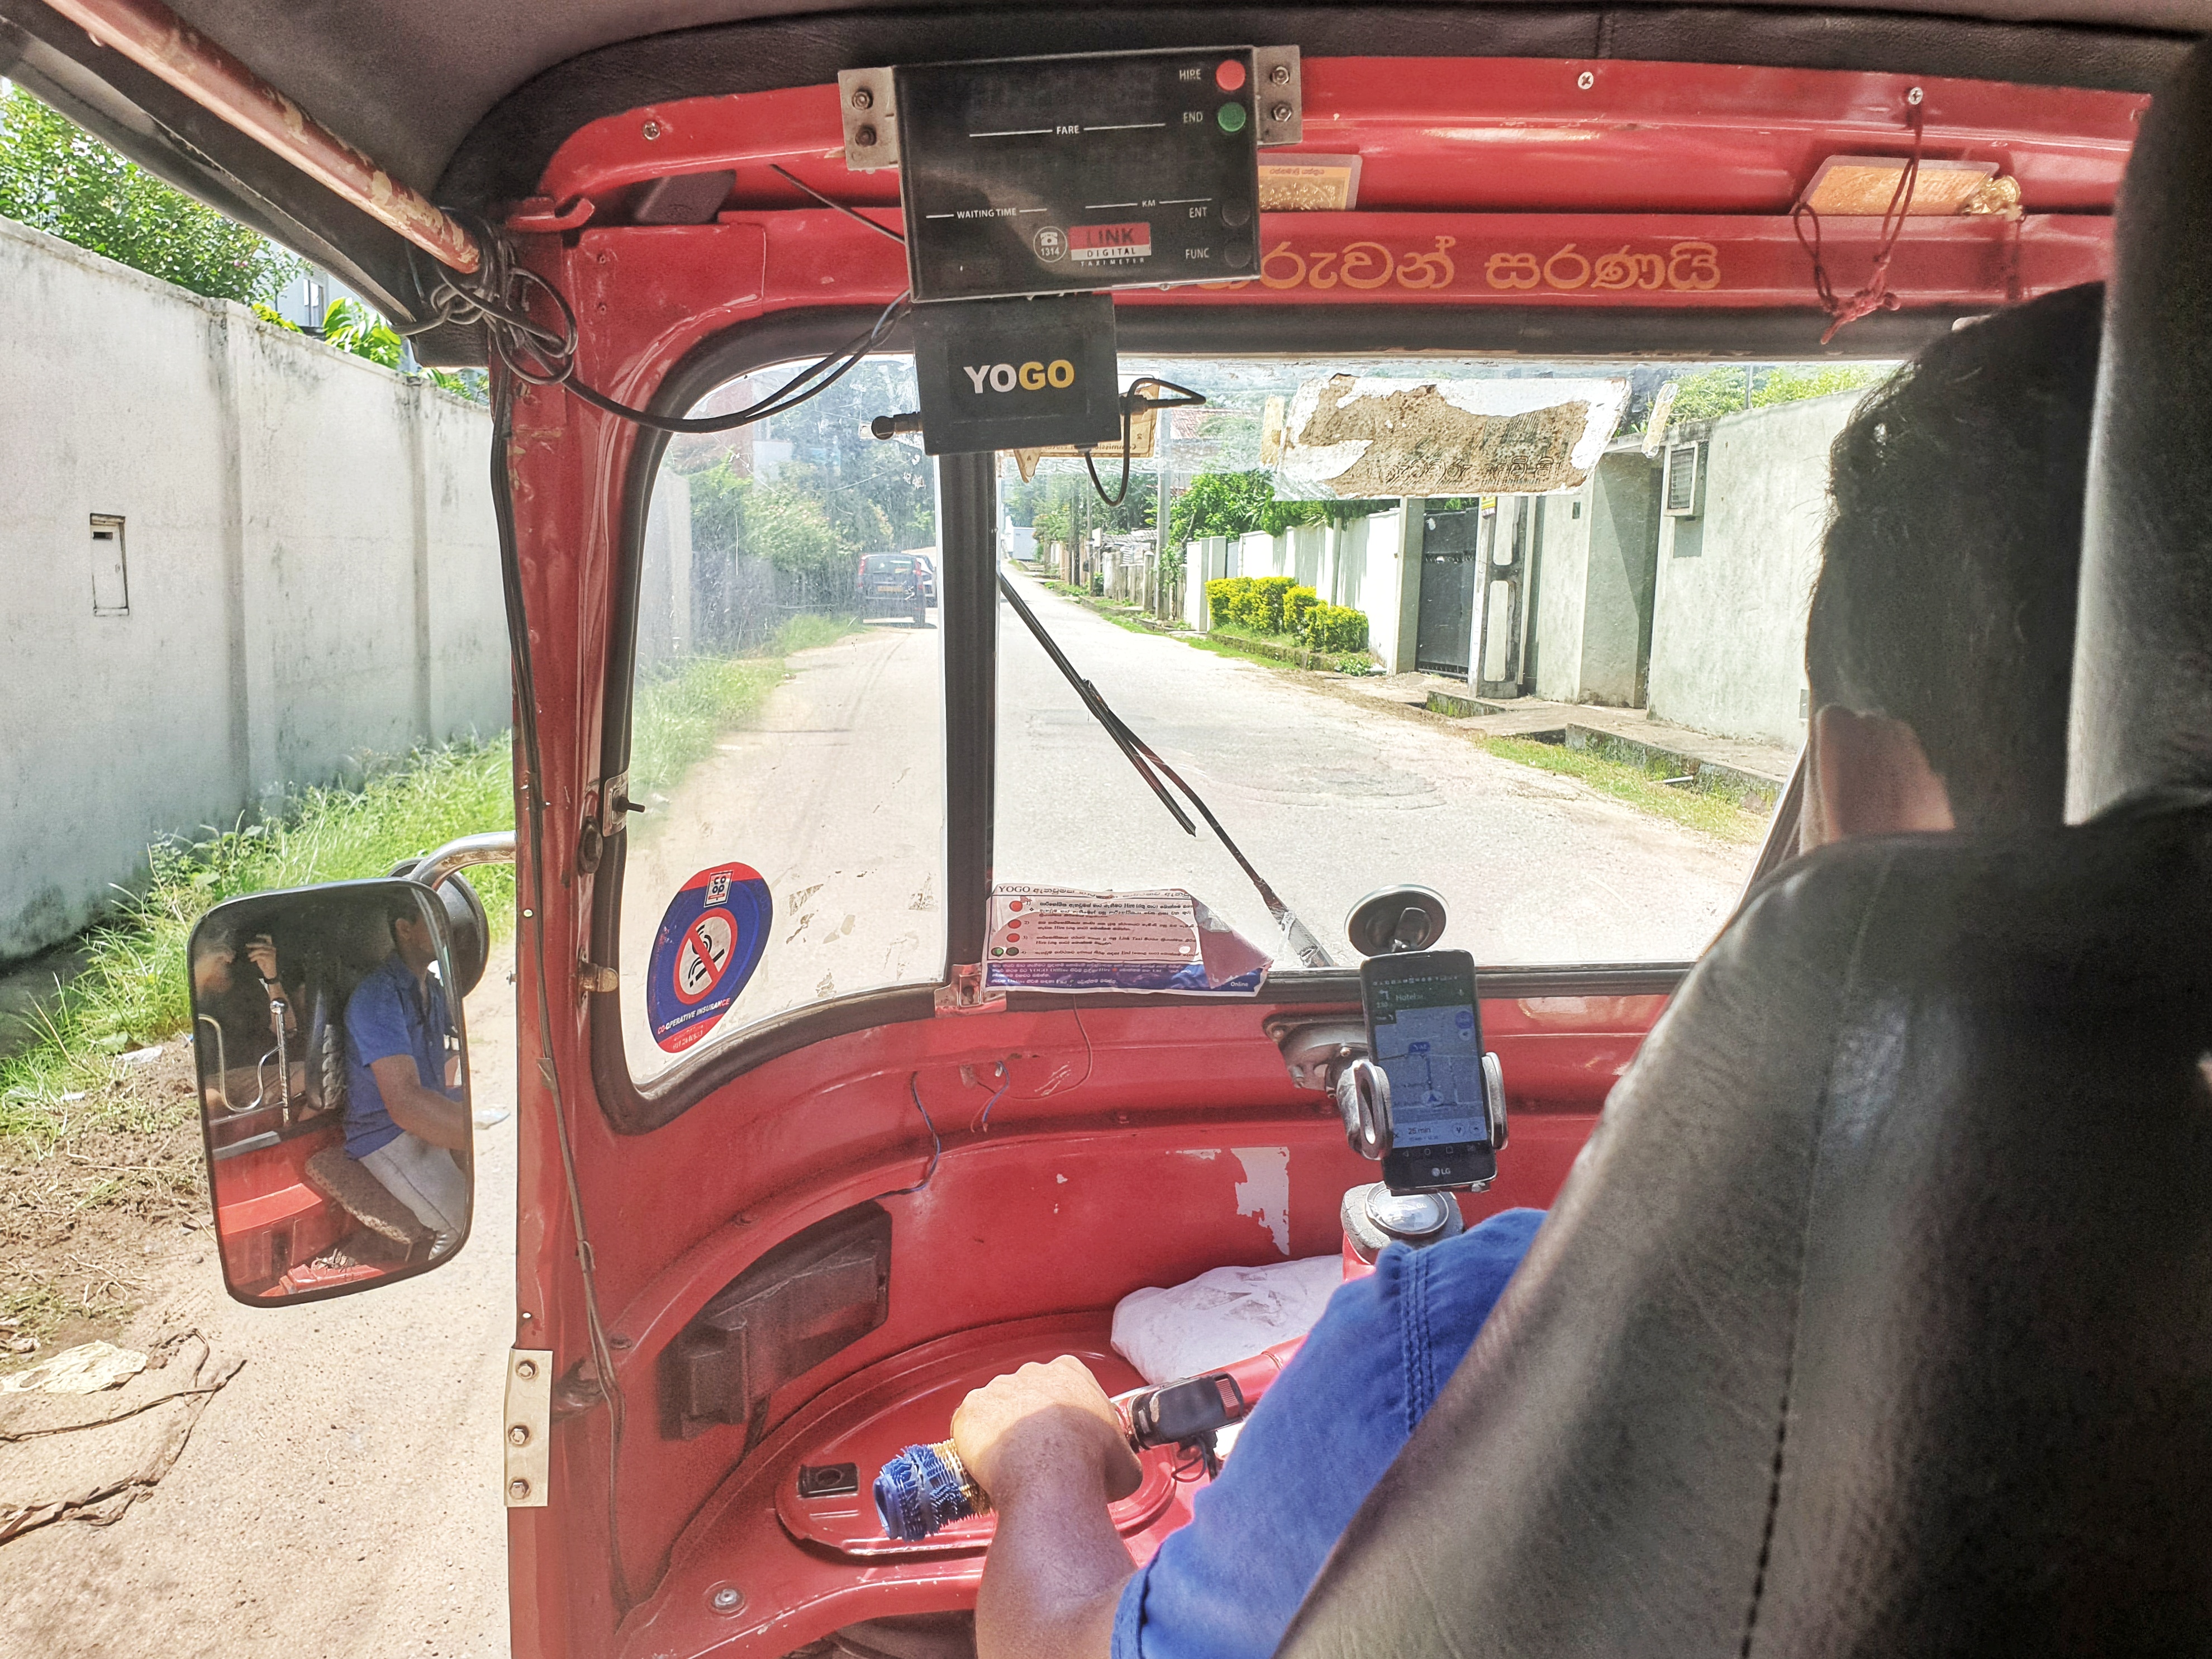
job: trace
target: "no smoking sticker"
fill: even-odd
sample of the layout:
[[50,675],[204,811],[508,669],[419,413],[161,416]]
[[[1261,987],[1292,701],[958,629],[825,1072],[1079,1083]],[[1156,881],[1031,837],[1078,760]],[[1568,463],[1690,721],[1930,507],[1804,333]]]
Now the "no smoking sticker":
[[681,1052],[704,1038],[733,1003],[762,960],[772,915],[772,900],[764,879],[747,865],[731,863],[702,871],[687,881],[671,901],[656,933],[647,984],[647,1014],[653,1037],[665,1052]]

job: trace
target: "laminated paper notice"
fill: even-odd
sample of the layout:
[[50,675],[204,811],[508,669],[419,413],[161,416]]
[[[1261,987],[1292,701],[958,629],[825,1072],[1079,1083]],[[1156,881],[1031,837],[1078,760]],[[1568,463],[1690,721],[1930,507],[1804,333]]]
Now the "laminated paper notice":
[[1002,886],[994,892],[990,903],[986,981],[993,988],[1077,991],[1110,990],[1248,995],[1259,990],[1269,957],[1214,917],[1204,904],[1182,889],[1116,893],[1042,887]]
[[1301,153],[1273,157],[1262,155],[1258,165],[1260,206],[1262,212],[1315,211],[1349,211],[1357,205],[1361,158],[1358,155],[1322,155]]

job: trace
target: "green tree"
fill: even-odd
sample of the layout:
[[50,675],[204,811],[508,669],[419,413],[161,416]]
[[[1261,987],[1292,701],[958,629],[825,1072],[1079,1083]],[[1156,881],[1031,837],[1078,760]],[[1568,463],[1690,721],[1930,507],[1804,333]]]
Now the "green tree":
[[1205,473],[1194,477],[1188,490],[1173,502],[1170,516],[1170,540],[1177,546],[1206,537],[1242,535],[1262,528],[1262,518],[1276,504],[1272,481],[1267,471],[1255,471],[1229,473]]
[[356,301],[343,298],[332,301],[327,307],[321,333],[325,343],[398,372],[404,362],[404,342],[382,318]]
[[1328,522],[1340,525],[1389,507],[1390,502],[1369,500],[1277,500],[1269,472],[1257,470],[1238,472],[1200,474],[1170,507],[1170,544],[1179,550],[1190,540],[1215,536],[1237,536],[1256,531],[1273,536],[1292,527]]
[[1856,364],[1782,365],[1762,369],[1746,365],[1715,365],[1679,379],[1670,422],[1707,420],[1744,411],[1747,407],[1764,408],[1859,389],[1886,377],[1890,371],[1883,367]]
[[818,490],[800,468],[790,467],[773,484],[754,486],[744,497],[743,520],[744,544],[746,550],[786,569],[823,572],[841,562],[840,554],[866,550],[842,548],[836,531],[824,510]]
[[738,475],[726,453],[714,465],[688,474],[692,538],[695,547],[732,552],[742,545],[746,497],[752,487],[750,480]]
[[204,295],[248,303],[271,301],[306,265],[298,257],[191,198],[131,162],[22,90],[10,85],[0,97],[0,216],[9,217]]
[[1753,392],[1753,407],[1765,407],[1868,387],[1887,377],[1892,371],[1881,366],[1832,364],[1804,366],[1778,366],[1765,372]]

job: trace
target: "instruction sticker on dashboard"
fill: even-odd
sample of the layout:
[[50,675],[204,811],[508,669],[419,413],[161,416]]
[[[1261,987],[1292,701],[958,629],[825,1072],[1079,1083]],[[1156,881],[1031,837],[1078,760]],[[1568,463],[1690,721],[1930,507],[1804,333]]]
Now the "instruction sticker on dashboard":
[[1231,929],[1186,890],[1164,890],[1119,893],[1040,887],[1001,886],[990,901],[985,982],[992,988],[1069,991],[1104,990],[1247,995],[1257,993],[1267,972],[1268,956]]
[[772,915],[772,898],[763,878],[745,864],[730,863],[700,871],[683,885],[670,903],[657,930],[649,964],[645,1001],[649,1028],[655,1042],[666,1052],[682,1052],[705,1037],[733,1003],[757,968],[764,951]]

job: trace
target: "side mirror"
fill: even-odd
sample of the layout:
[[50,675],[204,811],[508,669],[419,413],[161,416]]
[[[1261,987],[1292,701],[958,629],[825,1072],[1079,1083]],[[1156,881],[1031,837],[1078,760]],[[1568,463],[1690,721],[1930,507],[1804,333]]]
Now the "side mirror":
[[359,881],[242,896],[212,908],[196,928],[189,948],[195,1052],[210,1190],[226,1287],[236,1300],[265,1307],[347,1294],[418,1274],[453,1258],[468,1236],[473,1205],[472,1124],[461,999],[483,970],[486,944],[481,905],[457,875],[433,889],[410,878]]

